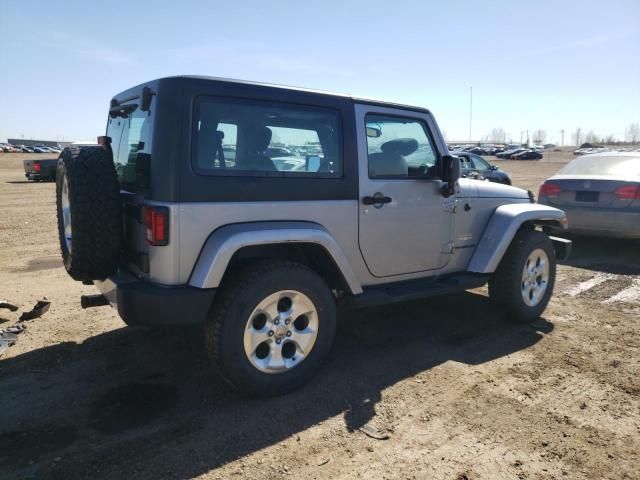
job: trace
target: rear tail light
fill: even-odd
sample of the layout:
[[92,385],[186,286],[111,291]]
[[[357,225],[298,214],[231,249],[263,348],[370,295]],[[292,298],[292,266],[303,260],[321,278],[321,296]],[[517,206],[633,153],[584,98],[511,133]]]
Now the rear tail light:
[[41,164],[38,162],[34,162],[33,167],[33,168],[36,173],[40,173],[41,171]]
[[168,245],[169,221],[169,212],[167,207],[161,207],[145,206],[146,241],[149,245],[156,246],[163,246]]
[[615,194],[619,199],[624,200],[631,200],[640,198],[640,185],[627,185],[619,188],[615,190]]
[[562,190],[560,186],[556,184],[552,183],[544,182],[540,187],[538,196],[539,198],[545,196],[549,198],[556,198],[560,194]]

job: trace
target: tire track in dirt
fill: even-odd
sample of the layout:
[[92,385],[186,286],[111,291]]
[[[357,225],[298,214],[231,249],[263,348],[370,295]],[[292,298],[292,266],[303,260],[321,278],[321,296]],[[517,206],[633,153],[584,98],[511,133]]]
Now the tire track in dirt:
[[604,304],[621,303],[640,304],[640,277],[628,275],[619,275],[599,272],[590,278],[570,286],[565,286],[561,294],[562,296],[585,298],[598,301]]

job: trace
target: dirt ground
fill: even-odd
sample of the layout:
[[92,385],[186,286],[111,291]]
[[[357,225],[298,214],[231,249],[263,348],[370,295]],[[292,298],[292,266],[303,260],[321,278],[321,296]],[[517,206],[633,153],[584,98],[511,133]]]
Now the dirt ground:
[[[0,154],[0,298],[10,299],[25,310],[45,295],[53,304],[43,317],[27,322],[28,328],[0,359],[0,476],[4,479],[44,478],[141,479],[231,478],[450,479],[640,479],[640,244],[630,242],[575,239],[573,257],[559,269],[555,295],[543,317],[529,325],[515,325],[489,304],[485,289],[395,306],[340,314],[339,330],[330,362],[305,388],[282,398],[256,399],[242,397],[209,372],[198,331],[155,331],[125,327],[111,307],[81,310],[78,297],[95,289],[72,281],[61,266],[55,230],[54,183],[26,183],[20,161],[30,155]],[[572,155],[556,152],[541,162],[496,162],[513,176],[514,184],[537,191],[538,184],[559,169]],[[15,324],[19,314],[0,309],[0,329]]]

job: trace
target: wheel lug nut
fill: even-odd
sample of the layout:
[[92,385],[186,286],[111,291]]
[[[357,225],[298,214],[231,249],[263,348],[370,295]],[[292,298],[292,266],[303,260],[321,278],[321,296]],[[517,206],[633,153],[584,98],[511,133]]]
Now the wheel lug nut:
[[279,325],[279,319],[275,319],[274,323],[275,325]]
[[281,343],[281,339],[276,339],[276,344],[280,344]]
[[271,337],[275,334],[274,333],[271,329],[268,333],[268,336]]
[[289,337],[292,335],[291,331],[287,331],[286,336]]
[[290,319],[286,319],[285,322],[286,325],[289,325],[290,321]]

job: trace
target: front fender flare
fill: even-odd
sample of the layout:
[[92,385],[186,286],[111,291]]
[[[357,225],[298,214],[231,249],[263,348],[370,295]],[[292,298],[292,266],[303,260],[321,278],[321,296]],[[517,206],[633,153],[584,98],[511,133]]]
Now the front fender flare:
[[284,243],[310,243],[317,244],[324,248],[333,259],[336,265],[340,270],[352,294],[362,293],[362,287],[341,248],[332,236],[325,228],[318,224],[303,222],[269,222],[261,223],[257,222],[232,225],[223,227],[211,234],[205,243],[189,280],[189,285],[199,288],[218,288],[229,263],[236,252],[244,247]]
[[469,263],[467,270],[478,273],[494,273],[516,233],[524,223],[539,225],[551,224],[567,230],[568,224],[566,215],[564,211],[544,205],[527,203],[518,203],[499,206],[490,217],[489,221]]

